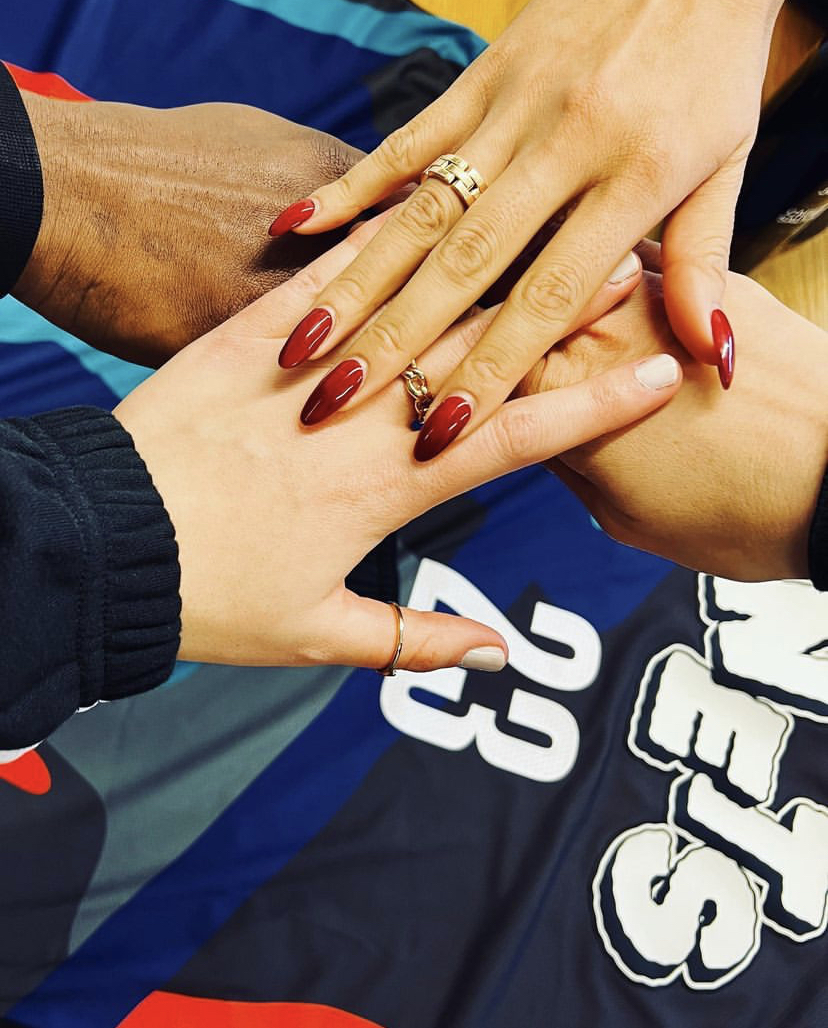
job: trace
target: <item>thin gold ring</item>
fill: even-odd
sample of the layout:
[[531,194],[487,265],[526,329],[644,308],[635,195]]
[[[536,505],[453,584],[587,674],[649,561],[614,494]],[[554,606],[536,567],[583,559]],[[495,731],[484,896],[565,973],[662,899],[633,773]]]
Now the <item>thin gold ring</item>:
[[404,639],[405,623],[402,611],[399,605],[395,601],[390,601],[388,605],[393,608],[396,618],[396,647],[392,658],[389,664],[378,672],[384,677],[394,677],[396,673],[396,669],[401,653]]
[[421,183],[430,178],[435,178],[450,186],[460,198],[468,209],[488,187],[483,175],[463,158],[455,154],[444,154],[439,157],[426,168],[421,177]]
[[411,428],[421,428],[428,410],[433,400],[433,396],[429,388],[425,373],[417,365],[413,359],[406,369],[401,373],[405,383],[406,389],[413,402],[415,414],[415,420]]

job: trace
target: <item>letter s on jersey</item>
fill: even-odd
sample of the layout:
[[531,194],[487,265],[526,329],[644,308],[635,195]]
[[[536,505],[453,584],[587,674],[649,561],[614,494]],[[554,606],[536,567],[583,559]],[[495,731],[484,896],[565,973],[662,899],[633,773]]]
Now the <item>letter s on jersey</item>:
[[752,960],[760,945],[761,927],[759,890],[738,864],[714,849],[695,843],[686,845],[678,852],[678,835],[666,825],[645,824],[620,834],[605,853],[593,883],[593,900],[596,923],[608,952],[627,978],[651,986],[666,985],[681,975],[689,987],[698,990],[716,989],[741,972]]

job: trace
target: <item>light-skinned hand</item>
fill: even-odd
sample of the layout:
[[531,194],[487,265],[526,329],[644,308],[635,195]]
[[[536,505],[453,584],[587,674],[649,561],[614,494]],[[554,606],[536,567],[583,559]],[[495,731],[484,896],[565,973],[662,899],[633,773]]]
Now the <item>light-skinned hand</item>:
[[[396,636],[395,614],[385,603],[359,597],[345,588],[345,575],[386,535],[433,506],[498,475],[537,461],[642,417],[671,398],[680,384],[680,366],[671,358],[625,366],[556,392],[510,401],[484,426],[438,462],[422,465],[411,458],[411,401],[400,378],[343,418],[337,432],[300,424],[298,416],[315,375],[312,369],[281,370],[276,362],[286,331],[306,302],[348,263],[380,226],[377,220],[362,227],[296,277],[178,353],[116,408],[115,415],[132,435],[171,516],[180,550],[183,630],[180,657],[192,660],[247,664],[292,665],[332,663],[382,668],[392,659]],[[440,613],[408,611],[400,666],[420,671],[459,664],[494,670],[506,661],[506,644],[497,632],[469,620]],[[422,356],[421,367],[436,389],[483,332],[493,314],[479,312],[449,331]],[[317,399],[322,405],[353,385],[353,371]],[[610,288],[604,306],[617,298]]]
[[[641,287],[623,304],[549,353],[521,383],[520,394],[561,388],[625,362],[656,353],[670,353],[684,363],[684,385],[674,402],[635,425],[564,453],[550,465],[578,495],[604,529],[616,539],[708,573],[741,581],[808,577],[808,530],[828,459],[828,334],[782,305],[757,283],[736,274],[728,275],[725,297],[740,337],[740,373],[726,397],[718,387],[715,371],[690,361],[670,329],[664,308],[661,276],[648,272]],[[645,264],[651,264],[658,252],[651,243],[646,247]]]
[[[562,229],[542,248],[479,343],[444,382],[431,416],[440,418],[443,402],[467,404],[467,433],[493,413],[537,359],[575,327],[587,303],[625,254],[664,217],[665,302],[674,333],[697,359],[718,365],[724,386],[732,378],[734,347],[727,320],[724,287],[734,207],[758,119],[760,92],[778,0],[532,0],[509,27],[440,98],[341,178],[284,211],[272,230],[312,234],[339,225],[405,182],[416,179],[439,154],[457,153],[484,175],[489,187],[468,210],[449,185],[429,178],[352,265],[316,297],[290,342],[288,359],[317,358],[337,345],[337,359],[359,359],[365,368],[364,384],[349,405],[362,403],[383,387],[484,292],[555,212],[568,213]],[[383,313],[359,332],[365,318],[391,297]],[[440,451],[432,448],[417,455],[428,460]]]

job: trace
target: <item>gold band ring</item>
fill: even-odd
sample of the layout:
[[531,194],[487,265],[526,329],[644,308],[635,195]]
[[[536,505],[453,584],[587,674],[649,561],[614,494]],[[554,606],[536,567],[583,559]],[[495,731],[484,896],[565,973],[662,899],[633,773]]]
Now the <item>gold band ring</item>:
[[483,176],[464,159],[457,154],[444,154],[439,157],[422,173],[421,183],[430,178],[435,178],[450,186],[460,198],[467,208],[486,190],[487,184]]
[[415,413],[415,420],[411,428],[421,428],[433,399],[425,375],[413,359],[409,365],[402,373],[408,394],[412,397]]
[[396,669],[401,653],[404,639],[405,623],[402,611],[399,605],[395,601],[390,601],[389,605],[394,611],[396,618],[396,644],[393,656],[389,664],[378,672],[384,677],[394,677],[396,673]]

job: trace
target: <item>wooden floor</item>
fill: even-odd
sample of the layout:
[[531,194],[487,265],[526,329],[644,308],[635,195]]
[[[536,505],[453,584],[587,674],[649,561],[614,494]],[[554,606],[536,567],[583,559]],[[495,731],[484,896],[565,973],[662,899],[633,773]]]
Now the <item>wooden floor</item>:
[[[766,260],[754,271],[754,277],[790,307],[828,330],[828,229],[820,235],[799,246]],[[766,100],[776,91],[819,44],[822,34],[821,30],[794,7],[786,3],[780,16],[774,38],[764,92]],[[419,5],[433,13],[469,26],[489,41],[496,37],[528,0],[417,0]]]

